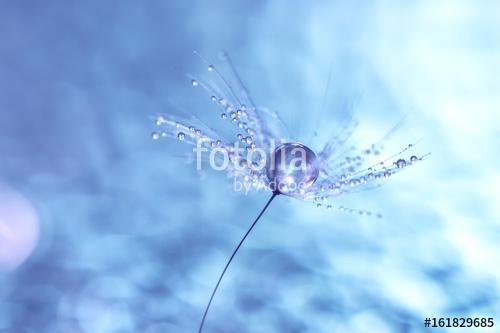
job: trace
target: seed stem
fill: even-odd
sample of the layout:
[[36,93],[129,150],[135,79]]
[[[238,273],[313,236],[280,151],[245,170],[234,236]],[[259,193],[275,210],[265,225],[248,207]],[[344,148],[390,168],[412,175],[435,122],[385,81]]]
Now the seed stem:
[[229,266],[233,260],[236,254],[248,236],[259,220],[263,214],[267,209],[273,200],[279,193],[274,191],[272,195],[265,205],[257,217],[251,225],[233,252],[222,272],[213,291],[204,313],[198,332],[198,333],[202,333],[202,332],[207,315],[215,295],[224,276]]

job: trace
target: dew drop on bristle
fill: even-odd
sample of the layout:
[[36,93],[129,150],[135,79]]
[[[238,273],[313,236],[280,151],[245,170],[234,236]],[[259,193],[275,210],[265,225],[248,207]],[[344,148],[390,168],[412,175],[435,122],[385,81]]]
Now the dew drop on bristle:
[[404,159],[400,159],[396,161],[395,164],[397,168],[401,168],[400,169],[405,167],[406,165],[406,161]]
[[156,125],[159,126],[165,123],[166,121],[165,117],[163,116],[158,116],[156,119]]
[[412,162],[416,162],[418,160],[417,156],[414,155],[410,157],[410,161]]
[[152,139],[154,140],[158,140],[160,137],[160,133],[156,132],[152,132],[151,135]]
[[209,65],[208,67],[208,71],[213,71],[214,69],[213,65]]
[[189,129],[191,132],[195,132],[195,127],[194,126],[190,126]]
[[193,79],[191,82],[192,86],[195,87],[199,85],[197,84],[199,84],[197,80]]
[[217,97],[215,96],[211,96],[211,101],[216,102],[217,102]]
[[227,114],[225,113],[221,113],[221,117],[222,119],[226,119],[227,118]]
[[182,141],[183,140],[185,139],[185,134],[183,132],[179,132],[177,135],[177,138]]

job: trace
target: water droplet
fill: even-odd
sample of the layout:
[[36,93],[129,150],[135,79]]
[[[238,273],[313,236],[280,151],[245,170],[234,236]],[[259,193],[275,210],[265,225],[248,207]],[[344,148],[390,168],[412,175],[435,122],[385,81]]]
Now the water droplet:
[[161,133],[161,137],[167,137],[167,132],[166,131],[162,131]]
[[183,140],[185,139],[185,134],[183,132],[179,132],[177,135],[177,138],[182,141]]
[[251,136],[247,136],[245,140],[247,144],[250,144],[248,145],[252,144],[253,141]]
[[243,136],[242,134],[237,134],[237,136],[238,140],[242,140]]
[[406,165],[406,161],[404,159],[400,159],[395,162],[395,163],[398,169],[399,168],[404,168]]
[[417,156],[414,155],[410,157],[410,161],[412,162],[416,162],[418,160]]
[[323,205],[320,203],[319,203],[315,206],[318,208],[319,208]]
[[217,140],[216,143],[217,146],[221,146],[222,143],[221,140]]
[[240,116],[242,115],[242,110],[240,109],[237,110],[237,115]]
[[374,175],[371,171],[369,174],[368,172],[367,178],[369,179],[373,179],[374,177]]
[[226,119],[227,118],[227,114],[225,113],[221,113],[221,117],[222,119]]
[[191,132],[195,132],[195,127],[194,126],[190,126],[189,129]]
[[413,147],[413,144],[409,144],[408,147],[409,148]]
[[215,96],[211,96],[211,100],[214,102],[218,101],[217,100],[217,97]]
[[158,116],[156,119],[156,125],[159,126],[165,123],[166,122],[166,118],[163,116]]
[[153,140],[158,140],[160,138],[160,134],[157,132],[153,132],[152,131],[151,136]]
[[195,87],[198,86],[198,84],[199,84],[197,80],[194,79],[190,82],[193,84],[191,85]]
[[209,65],[208,67],[208,71],[213,71],[214,69],[213,65]]
[[231,111],[229,114],[231,118],[236,118],[237,114],[235,113],[237,112]]
[[196,131],[195,129],[195,134],[198,136],[202,135],[201,134],[201,132],[198,128]]

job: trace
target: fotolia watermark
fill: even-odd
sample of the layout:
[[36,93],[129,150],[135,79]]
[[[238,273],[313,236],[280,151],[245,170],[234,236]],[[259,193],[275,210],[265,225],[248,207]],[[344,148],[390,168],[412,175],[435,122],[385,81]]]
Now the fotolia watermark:
[[[306,181],[296,181],[296,179],[304,179],[303,175],[311,170],[311,165],[316,163],[316,156],[306,147],[300,144],[278,144],[272,140],[266,145],[268,150],[252,146],[242,147],[238,141],[230,145],[223,145],[219,140],[218,144],[211,143],[208,148],[205,141],[198,140],[196,147],[192,149],[196,156],[196,170],[202,170],[208,167],[216,171],[224,171],[234,176],[233,189],[237,192],[245,191],[246,194],[252,190],[268,190],[281,193],[302,192],[312,184]],[[208,164],[206,157],[208,153]]]

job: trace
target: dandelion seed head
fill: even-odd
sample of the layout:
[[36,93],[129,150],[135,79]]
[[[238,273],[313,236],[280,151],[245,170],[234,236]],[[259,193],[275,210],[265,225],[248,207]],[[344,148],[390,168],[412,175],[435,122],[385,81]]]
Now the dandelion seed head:
[[[405,143],[399,152],[386,152],[386,139],[360,147],[352,144],[351,136],[358,126],[358,122],[353,120],[344,125],[327,140],[322,147],[319,142],[300,143],[288,130],[277,112],[257,105],[235,70],[227,54],[222,59],[225,69],[221,71],[211,63],[202,58],[209,70],[201,77],[190,77],[191,85],[199,88],[206,93],[208,100],[212,102],[208,111],[231,121],[225,123],[233,129],[232,133],[219,134],[219,129],[211,128],[195,117],[179,119],[171,115],[162,115],[154,119],[157,130],[151,134],[154,140],[165,137],[175,138],[186,143],[206,148],[204,160],[210,160],[207,155],[215,151],[227,154],[228,166],[223,170],[228,177],[248,183],[252,190],[268,190],[307,201],[323,203],[321,207],[368,216],[378,216],[370,211],[341,206],[336,203],[347,195],[354,195],[380,187],[396,175],[428,156],[414,153],[410,156],[405,156],[408,150],[415,150],[417,143]],[[301,153],[296,148],[302,149],[305,159],[300,163]],[[213,159],[221,162],[220,156]],[[385,157],[387,153],[393,153],[389,157]],[[274,160],[274,168],[269,167]],[[309,146],[318,148],[313,151]]]

